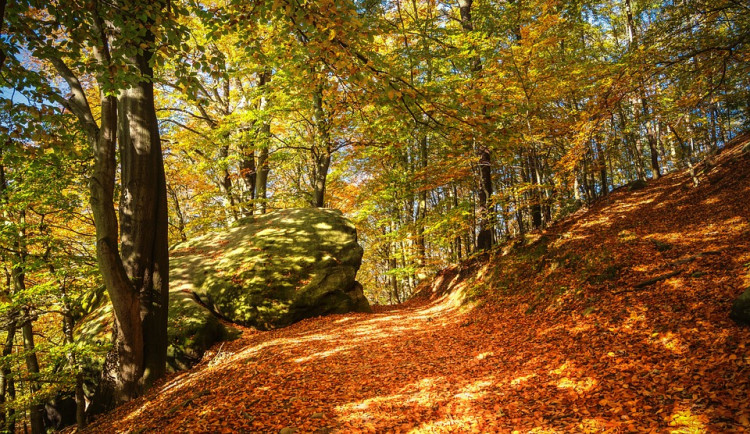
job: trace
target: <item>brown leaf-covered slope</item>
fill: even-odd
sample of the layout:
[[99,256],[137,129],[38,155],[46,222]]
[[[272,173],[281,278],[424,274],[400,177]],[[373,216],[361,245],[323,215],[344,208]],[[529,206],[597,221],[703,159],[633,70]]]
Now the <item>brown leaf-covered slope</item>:
[[[750,285],[750,156],[741,143],[729,147],[710,163],[699,167],[700,187],[694,188],[687,173],[670,174],[638,191],[617,190],[590,209],[555,226],[530,244],[512,247],[459,269],[444,271],[425,292],[452,290],[445,298],[416,300],[397,308],[381,308],[374,314],[350,314],[307,320],[287,328],[268,332],[245,331],[241,338],[213,349],[197,367],[172,377],[146,395],[97,420],[90,432],[279,432],[283,427],[305,432],[617,432],[742,432],[750,429],[750,329],[737,326],[727,317],[732,300]],[[453,301],[458,293],[473,299],[475,308],[459,307]]]

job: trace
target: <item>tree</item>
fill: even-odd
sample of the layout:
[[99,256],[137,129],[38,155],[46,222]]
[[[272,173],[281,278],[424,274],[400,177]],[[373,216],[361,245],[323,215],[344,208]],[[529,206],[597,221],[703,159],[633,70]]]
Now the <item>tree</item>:
[[[96,226],[96,245],[98,264],[115,312],[115,345],[108,356],[101,383],[100,403],[106,406],[133,398],[166,372],[166,329],[168,290],[168,262],[166,189],[158,125],[154,106],[153,65],[157,41],[157,30],[163,31],[172,13],[166,2],[119,2],[112,4],[93,1],[88,8],[79,8],[71,3],[52,7],[32,1],[14,4],[9,28],[38,61],[48,63],[69,89],[70,97],[66,99],[45,82],[39,82],[37,91],[74,114],[91,147],[94,159],[90,185],[90,203]],[[116,212],[114,203],[118,142],[120,154],[120,203]],[[88,79],[89,74],[97,80],[98,94],[91,94]],[[93,59],[87,60],[80,57],[87,52],[93,53]],[[99,117],[89,100],[99,103]],[[161,38],[174,37],[173,28]],[[62,29],[66,38],[57,37]]]

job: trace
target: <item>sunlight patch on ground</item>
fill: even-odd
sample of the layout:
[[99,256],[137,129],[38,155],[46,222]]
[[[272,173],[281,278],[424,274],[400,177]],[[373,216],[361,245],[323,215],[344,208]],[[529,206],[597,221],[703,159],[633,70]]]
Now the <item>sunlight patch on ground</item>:
[[483,360],[488,357],[494,356],[494,352],[485,352],[478,354],[476,357],[475,356],[476,360]]
[[528,375],[515,378],[510,382],[511,386],[518,386],[523,383],[537,376],[536,372]]
[[469,415],[457,416],[453,415],[449,415],[441,419],[423,423],[417,428],[407,431],[414,434],[419,433],[443,433],[466,432],[491,432],[489,431],[481,431],[477,422],[476,417]]
[[666,349],[676,354],[684,354],[689,347],[683,342],[679,336],[670,331],[666,333],[652,333],[650,341],[653,343],[657,344]]
[[357,347],[352,345],[342,345],[329,350],[316,353],[303,357],[292,359],[293,362],[298,363],[307,363],[313,361],[317,359],[321,359],[329,357],[343,351],[349,350]]
[[632,330],[635,328],[640,328],[647,319],[646,316],[647,309],[643,307],[636,307],[634,308],[628,308],[629,317],[626,318],[622,328],[626,330]]
[[672,433],[695,434],[707,432],[706,425],[709,421],[709,418],[703,414],[696,414],[690,409],[685,409],[683,410],[677,411],[670,416],[669,426],[677,428],[669,430]]
[[481,398],[487,394],[487,389],[493,385],[493,382],[488,380],[480,380],[463,387],[461,391],[452,397],[461,400],[473,401]]
[[592,390],[598,385],[598,381],[596,379],[589,377],[585,377],[581,379],[572,379],[567,377],[563,377],[558,381],[556,386],[560,389],[566,390],[573,391],[579,394],[583,394]]
[[570,368],[570,362],[566,361],[559,367],[555,369],[549,371],[550,376],[551,375],[560,375],[564,372]]

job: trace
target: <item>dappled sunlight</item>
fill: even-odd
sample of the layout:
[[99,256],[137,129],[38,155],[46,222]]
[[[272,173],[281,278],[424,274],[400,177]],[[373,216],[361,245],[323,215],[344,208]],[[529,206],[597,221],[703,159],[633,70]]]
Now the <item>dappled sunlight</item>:
[[538,374],[533,373],[531,374],[530,374],[514,378],[510,383],[511,386],[516,387],[536,377],[537,375]]
[[[750,425],[747,401],[750,330],[731,324],[726,313],[731,301],[750,282],[747,204],[715,193],[720,199],[703,208],[683,208],[689,201],[705,200],[700,190],[683,190],[679,183],[666,177],[633,194],[621,188],[566,225],[529,237],[530,244],[509,248],[484,262],[449,269],[425,286],[425,298],[369,314],[336,315],[305,320],[286,328],[264,332],[249,332],[220,350],[207,353],[199,369],[165,382],[158,400],[151,395],[124,408],[119,419],[124,427],[170,432],[186,425],[208,431],[277,432],[288,426],[303,432],[483,433],[506,432],[739,432]],[[464,303],[468,293],[477,304]]]
[[709,422],[709,418],[703,414],[696,414],[690,409],[685,409],[674,412],[669,418],[669,424],[672,428],[670,433],[693,434],[703,433],[707,431],[706,424]]
[[590,377],[586,377],[578,379],[572,379],[567,377],[563,377],[557,382],[556,386],[560,389],[565,390],[572,391],[576,393],[581,394],[592,391],[598,384],[598,381],[595,379]]

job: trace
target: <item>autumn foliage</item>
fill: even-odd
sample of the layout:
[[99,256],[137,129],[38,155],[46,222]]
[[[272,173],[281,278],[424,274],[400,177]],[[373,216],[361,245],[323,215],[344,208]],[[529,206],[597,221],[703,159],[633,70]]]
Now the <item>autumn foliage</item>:
[[401,306],[379,308],[374,315],[356,314],[310,319],[284,329],[266,332],[246,330],[240,339],[216,346],[196,368],[170,377],[145,396],[94,422],[90,432],[277,432],[287,427],[303,432],[740,432],[750,429],[749,329],[734,324],[727,316],[732,301],[750,282],[750,203],[750,158],[745,137],[701,165],[701,187],[695,188],[687,172],[674,173],[633,192],[623,187],[605,199],[523,242],[505,246],[454,269],[445,270],[413,300]]

